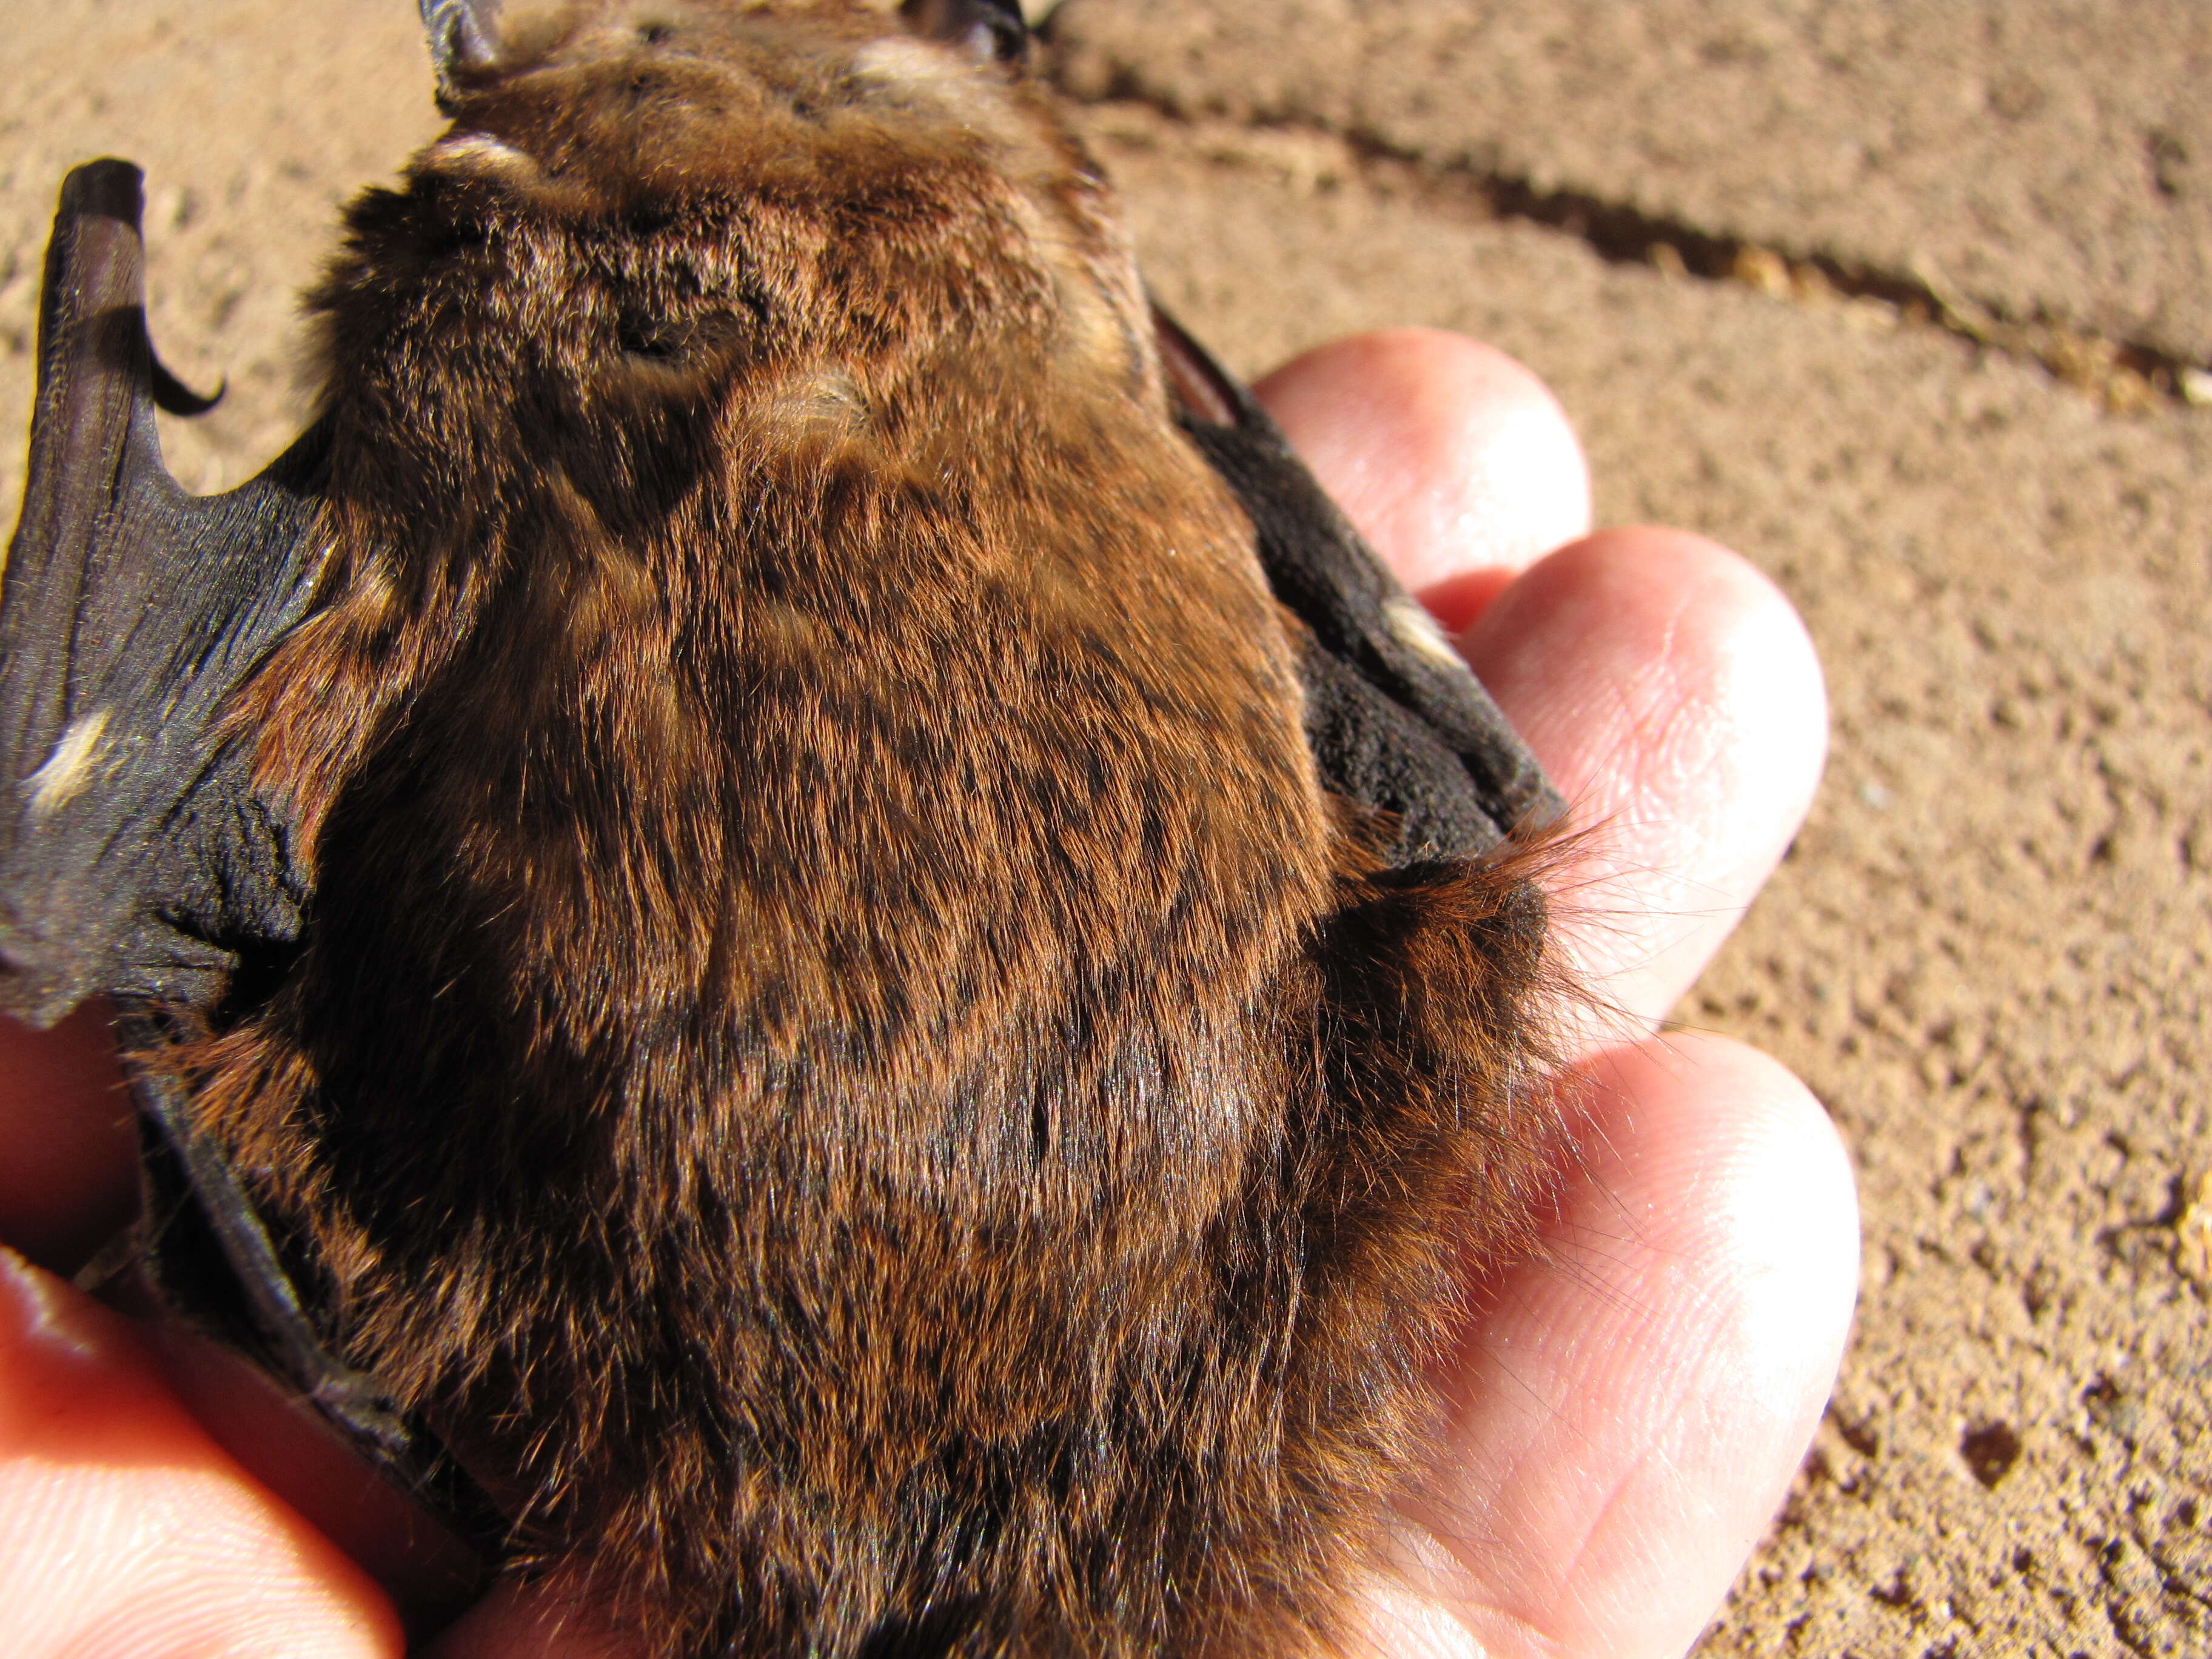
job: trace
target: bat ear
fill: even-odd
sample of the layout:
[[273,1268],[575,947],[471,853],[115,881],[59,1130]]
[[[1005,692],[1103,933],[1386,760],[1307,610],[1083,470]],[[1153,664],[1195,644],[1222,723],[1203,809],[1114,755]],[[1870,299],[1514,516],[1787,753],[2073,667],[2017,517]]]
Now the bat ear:
[[437,78],[437,95],[441,109],[447,110],[461,83],[495,67],[497,60],[498,15],[501,0],[417,0]]
[[1030,35],[1018,0],[903,0],[899,13],[913,31],[925,38],[959,46],[979,61],[1017,62],[1026,58]]

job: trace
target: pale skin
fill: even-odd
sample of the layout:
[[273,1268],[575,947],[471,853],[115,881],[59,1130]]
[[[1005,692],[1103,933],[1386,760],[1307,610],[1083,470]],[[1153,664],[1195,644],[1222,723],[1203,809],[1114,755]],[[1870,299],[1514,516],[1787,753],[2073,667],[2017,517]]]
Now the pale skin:
[[[1577,961],[1613,1011],[1584,1039],[1567,1091],[1581,1143],[1544,1256],[1477,1284],[1473,1321],[1437,1376],[1449,1426],[1422,1497],[1405,1504],[1397,1576],[1375,1585],[1366,1619],[1377,1659],[1664,1659],[1689,1649],[1765,1528],[1801,1458],[1835,1375],[1856,1285],[1857,1224],[1850,1168],[1826,1118],[1803,1085],[1767,1056],[1714,1035],[1655,1033],[1767,878],[1807,810],[1826,743],[1826,702],[1812,648],[1790,604],[1743,559],[1694,535],[1642,527],[1590,533],[1588,474],[1571,430],[1548,392],[1510,359],[1455,336],[1405,330],[1340,341],[1288,364],[1257,388],[1319,474],[1384,556],[1439,615],[1593,833],[1563,896]],[[0,1236],[23,1255],[0,1279],[0,1649],[22,1657],[394,1659],[406,1649],[399,1607],[422,1593],[367,1522],[334,1544],[210,1437],[205,1383],[187,1407],[173,1366],[131,1325],[29,1262],[70,1269],[128,1212],[134,1153],[102,1025],[82,1017],[46,1036],[0,1024]],[[614,1659],[622,1647],[521,1596],[499,1596],[467,1613],[434,1646],[441,1659],[544,1654]]]

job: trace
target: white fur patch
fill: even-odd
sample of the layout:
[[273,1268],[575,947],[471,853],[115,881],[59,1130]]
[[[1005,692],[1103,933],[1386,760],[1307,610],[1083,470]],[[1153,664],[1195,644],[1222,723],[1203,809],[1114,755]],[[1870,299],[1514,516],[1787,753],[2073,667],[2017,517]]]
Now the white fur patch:
[[891,37],[870,42],[855,52],[851,60],[851,72],[857,82],[882,90],[898,102],[928,110],[962,125],[989,128],[1000,100],[994,99],[975,66],[958,52],[915,38]]
[[1384,615],[1394,634],[1401,642],[1433,660],[1455,667],[1464,668],[1464,661],[1434,617],[1417,601],[1407,597],[1389,600],[1384,606]]
[[112,711],[101,708],[76,720],[67,727],[44,764],[25,781],[30,786],[32,811],[36,817],[52,815],[83,791],[96,775],[104,759],[104,736]]
[[543,178],[543,167],[535,158],[510,144],[485,134],[470,132],[441,141],[430,152],[430,160],[442,167],[459,167],[534,181]]
[[910,84],[944,85],[957,78],[957,70],[938,52],[917,39],[894,37],[874,40],[859,49],[852,58],[852,70],[856,77],[894,85]]

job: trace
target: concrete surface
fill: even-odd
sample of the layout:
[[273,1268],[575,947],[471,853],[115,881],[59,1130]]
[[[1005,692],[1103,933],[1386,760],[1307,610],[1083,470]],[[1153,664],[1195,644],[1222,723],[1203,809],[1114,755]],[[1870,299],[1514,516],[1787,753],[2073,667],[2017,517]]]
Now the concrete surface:
[[337,208],[365,183],[386,179],[411,149],[437,131],[416,9],[403,0],[349,0],[343,5],[288,6],[244,0],[58,0],[11,14],[5,39],[14,65],[8,99],[0,104],[0,503],[9,522],[21,495],[40,276],[54,199],[68,167],[100,155],[123,155],[147,170],[149,324],[165,361],[188,384],[205,392],[227,381],[224,403],[202,421],[162,422],[165,453],[186,487],[205,492],[242,482],[298,434],[307,405],[297,319],[299,295],[332,250]]
[[1137,96],[1182,114],[1320,125],[1366,144],[1507,180],[1544,196],[1575,197],[1877,273],[1932,280],[2023,319],[2044,313],[2203,363],[2212,362],[2212,16],[2191,0],[1258,0],[1195,5],[1188,0],[1076,0],[1057,18],[1068,85],[1082,97]]
[[[1060,70],[1127,196],[1155,285],[1245,370],[1356,326],[1435,322],[1492,338],[1551,378],[1584,432],[1605,520],[1683,522],[1736,545],[1778,577],[1808,616],[1831,675],[1838,740],[1822,801],[1771,893],[1681,1015],[1770,1046],[1810,1079],[1856,1148],[1869,1250],[1859,1333],[1838,1397],[1787,1509],[1701,1650],[1883,1659],[2212,1654],[2212,1146],[2206,965],[2212,927],[2212,410],[2185,402],[2175,369],[2212,359],[2212,100],[2200,95],[2212,27],[2197,0],[2101,8],[1745,0],[1621,6],[1515,0],[1068,0],[1054,19]],[[0,433],[24,431],[35,274],[53,190],[68,161],[112,150],[149,165],[156,337],[185,378],[234,388],[216,416],[170,436],[181,476],[204,489],[246,476],[297,429],[290,296],[322,256],[335,204],[432,130],[410,6],[240,0],[66,0],[10,24],[16,96],[0,117]],[[2110,379],[2052,374],[2052,338],[2000,325],[2039,317],[2108,366],[2166,353],[2121,397]],[[0,449],[0,501],[21,490],[20,434]],[[1853,269],[1891,275],[1855,299],[1834,291]]]

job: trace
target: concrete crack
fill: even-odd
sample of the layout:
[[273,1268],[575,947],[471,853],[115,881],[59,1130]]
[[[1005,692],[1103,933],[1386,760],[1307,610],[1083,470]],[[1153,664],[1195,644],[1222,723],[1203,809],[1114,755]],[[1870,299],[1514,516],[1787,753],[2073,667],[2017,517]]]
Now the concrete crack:
[[[2110,338],[2050,317],[2019,318],[1957,289],[1930,264],[1905,270],[1886,269],[1818,250],[1781,247],[1713,232],[1680,219],[1578,190],[1540,187],[1527,179],[1464,163],[1441,163],[1368,133],[1319,121],[1236,123],[1195,119],[1127,77],[1117,81],[1102,97],[1086,98],[1062,86],[1071,101],[1097,110],[1133,106],[1171,128],[1196,134],[1225,128],[1256,140],[1293,138],[1338,146],[1352,173],[1459,211],[1536,225],[1576,240],[1607,263],[1643,266],[1682,278],[1738,283],[1809,307],[1851,301],[1879,306],[1904,325],[1933,327],[2001,356],[2036,363],[2065,385],[2095,398],[2112,413],[2142,413],[2177,403],[2212,404],[2212,371],[2141,341]],[[1256,162],[1215,146],[1206,153],[1215,163]]]
[[2050,319],[2018,319],[1957,289],[1930,265],[1900,273],[1813,251],[1780,248],[1711,232],[1673,218],[1571,190],[1539,190],[1524,179],[1492,173],[1473,181],[1490,198],[1498,216],[1541,225],[1575,237],[1611,263],[1646,264],[1703,280],[1739,282],[1775,296],[1815,305],[1841,300],[1870,301],[1890,308],[1905,322],[1934,327],[2004,356],[2033,361],[2069,386],[2097,397],[2113,412],[2137,412],[2169,402],[2212,402],[2212,374],[2144,343],[2106,338]]

